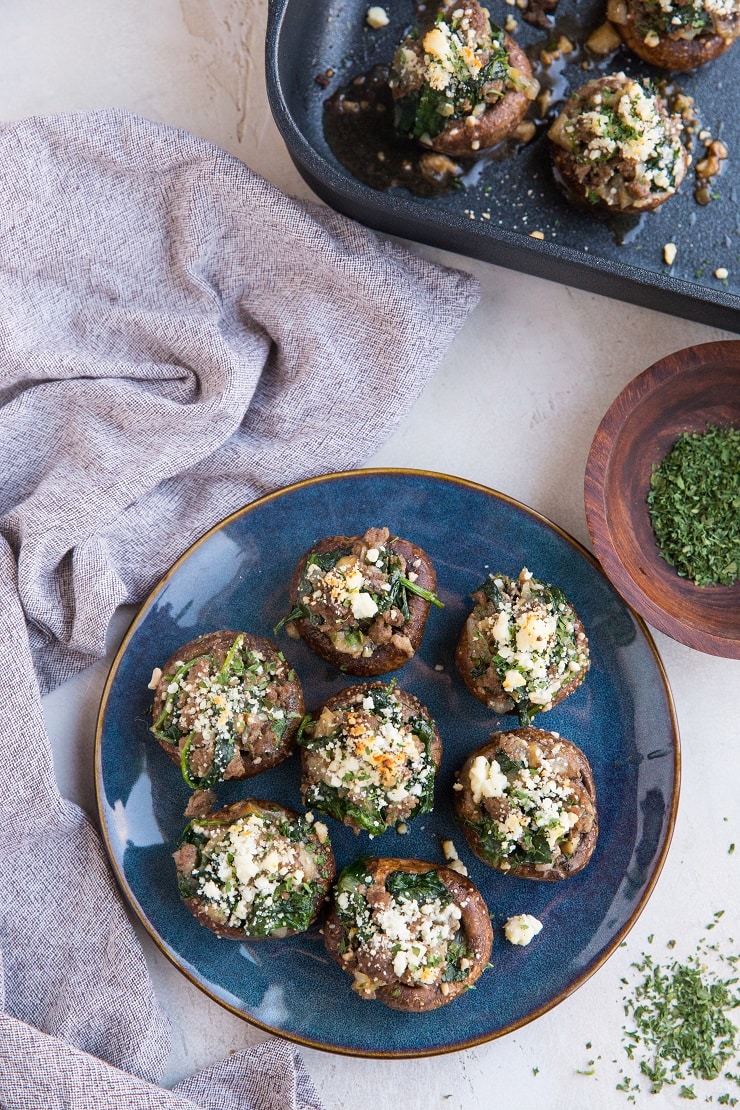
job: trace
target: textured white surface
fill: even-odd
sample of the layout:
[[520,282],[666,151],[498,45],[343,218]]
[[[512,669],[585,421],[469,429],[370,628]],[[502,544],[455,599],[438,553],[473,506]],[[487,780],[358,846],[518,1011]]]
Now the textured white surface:
[[[623,948],[587,984],[548,1015],[507,1038],[462,1053],[418,1061],[366,1061],[306,1051],[307,1064],[330,1110],[368,1110],[386,1106],[464,1110],[493,1105],[520,1110],[574,1110],[629,1105],[615,1087],[622,1064],[619,980],[654,933],[653,951],[662,956],[667,939],[677,937],[677,952],[690,950],[716,909],[727,911],[713,936],[728,943],[738,922],[740,852],[728,855],[729,843],[740,842],[737,699],[740,692],[740,664],[700,654],[655,634],[676,701],[684,755],[683,791],[674,841],[659,885]],[[484,287],[481,302],[407,421],[368,464],[430,468],[474,479],[522,500],[587,542],[581,483],[588,448],[602,414],[623,386],[655,359],[689,344],[728,336],[709,328],[420,247],[430,256],[475,272]],[[271,120],[264,91],[263,42],[267,4],[261,0],[27,0],[0,10],[2,113],[6,120],[38,113],[118,106],[191,130],[222,145],[288,193],[308,197]],[[165,1081],[170,1083],[201,1065],[264,1036],[214,1004],[186,980],[143,938],[159,996],[173,1024],[173,1050]],[[93,812],[92,753],[95,714],[107,667],[102,662],[44,700],[63,792]],[[657,1109],[686,1105],[675,1088],[640,1101]],[[595,1076],[576,1074],[600,1053]],[[126,625],[124,613],[112,633],[112,644]],[[727,1088],[716,1083],[701,1091],[716,1096]]]

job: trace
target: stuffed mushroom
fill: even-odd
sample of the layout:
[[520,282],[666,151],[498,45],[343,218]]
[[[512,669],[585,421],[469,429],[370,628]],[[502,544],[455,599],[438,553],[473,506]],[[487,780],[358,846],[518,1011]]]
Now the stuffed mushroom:
[[386,858],[355,861],[339,877],[324,928],[325,945],[330,955],[352,978],[352,988],[362,999],[376,999],[393,1009],[411,1012],[425,1012],[444,1006],[470,989],[489,963],[493,934],[488,908],[473,882],[450,869],[426,861]]
[[409,661],[420,645],[431,604],[442,606],[435,594],[436,574],[426,553],[410,541],[391,535],[388,529],[371,527],[361,536],[336,536],[322,539],[303,556],[294,573],[290,589],[293,610],[276,628],[288,623],[316,654],[347,673],[366,677],[379,675],[399,668]]
[[297,740],[302,749],[302,793],[305,806],[336,818],[356,831],[364,830],[375,836],[432,809],[435,775],[441,762],[442,745],[435,723],[427,710],[413,695],[396,688],[394,684],[373,683],[354,686],[329,699],[317,714],[303,721]]
[[179,765],[185,782],[194,789],[204,789],[223,779],[245,779],[273,766],[289,756],[305,708],[299,679],[276,646],[267,640],[246,633],[225,630],[206,634],[184,645],[170,659],[156,678],[152,733],[169,756]]
[[595,789],[592,771],[586,756],[575,744],[555,734],[532,728],[523,728],[506,733],[494,734],[489,741],[470,755],[457,775],[454,790],[456,813],[462,824],[469,847],[482,861],[495,869],[528,879],[555,880],[564,879],[585,867],[595,848],[598,832]]
[[319,914],[337,871],[326,827],[273,802],[244,800],[192,821],[185,830],[180,844],[174,854],[180,895],[197,920],[223,938],[280,938],[306,931]]
[[527,57],[510,36],[491,23],[488,11],[474,0],[444,4],[426,26],[408,35],[397,50],[392,61],[389,83],[395,103],[395,127],[399,134],[413,138],[434,151],[453,156],[474,156],[506,139],[515,131],[539,91]]
[[740,34],[740,0],[634,0],[609,0],[607,15],[630,50],[651,65],[671,71],[685,71],[692,70],[714,59],[726,51]]
[[560,589],[535,578],[525,567],[516,579],[492,574],[472,595],[475,605],[463,628],[456,651],[457,668],[470,692],[497,713],[517,712],[521,724],[527,724],[534,714],[551,708],[575,690],[583,681],[590,665],[587,637],[581,621]]
[[636,214],[655,209],[676,193],[690,163],[687,147],[687,133],[681,116],[670,112],[663,98],[646,84],[619,73],[590,81],[570,97],[548,132],[555,175],[571,200],[580,205],[601,212]]

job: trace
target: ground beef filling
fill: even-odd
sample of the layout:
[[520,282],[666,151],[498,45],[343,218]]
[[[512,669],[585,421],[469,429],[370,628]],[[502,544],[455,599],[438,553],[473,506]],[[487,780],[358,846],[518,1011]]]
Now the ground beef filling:
[[257,764],[274,756],[291,721],[299,716],[289,708],[294,696],[295,674],[280,654],[247,649],[242,636],[236,638],[228,649],[202,655],[186,662],[175,661],[173,673],[165,674],[159,682],[165,693],[163,708],[152,730],[156,737],[178,746],[184,775],[193,787],[208,785],[219,779],[244,777],[244,755]]

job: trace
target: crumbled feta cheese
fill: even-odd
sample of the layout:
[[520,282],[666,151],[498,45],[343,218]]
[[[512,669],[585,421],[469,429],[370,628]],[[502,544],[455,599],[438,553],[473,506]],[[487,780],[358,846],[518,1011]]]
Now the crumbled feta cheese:
[[502,682],[502,688],[508,693],[527,684],[524,676],[517,671],[511,670],[506,673]]
[[441,846],[446,860],[449,861],[460,859],[453,841],[448,839],[443,841]]
[[506,939],[512,944],[522,946],[528,945],[534,937],[538,935],[543,927],[542,923],[532,915],[525,914],[511,916],[505,923],[504,932]]
[[378,605],[370,594],[364,591],[356,591],[352,590],[348,595],[353,616],[358,620],[365,619],[369,619],[375,616],[378,611]]
[[373,29],[381,29],[389,24],[389,18],[385,9],[380,6],[373,6],[368,9],[366,16],[366,21],[369,27]]
[[474,803],[478,806],[483,798],[503,797],[508,785],[507,776],[501,772],[499,765],[495,759],[489,762],[484,756],[477,756],[470,767],[469,781]]

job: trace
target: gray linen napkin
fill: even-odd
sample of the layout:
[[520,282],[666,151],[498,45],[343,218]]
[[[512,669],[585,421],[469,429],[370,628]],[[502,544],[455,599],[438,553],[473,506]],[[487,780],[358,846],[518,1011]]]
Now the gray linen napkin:
[[224,152],[188,134],[116,110],[33,120],[0,127],[0,646],[0,843],[0,1106],[52,1110],[63,1107],[316,1107],[321,1105],[293,1048],[274,1039],[193,1077],[171,1093],[154,1086],[169,1052],[169,1030],[154,998],[141,949],[117,895],[95,830],[85,815],[58,794],[39,696],[103,653],[108,621],[119,603],[137,603],[181,552],[211,525],[265,491],[313,474],[358,466],[405,415],[478,297],[471,277],[429,264],[325,208],[291,201]]

